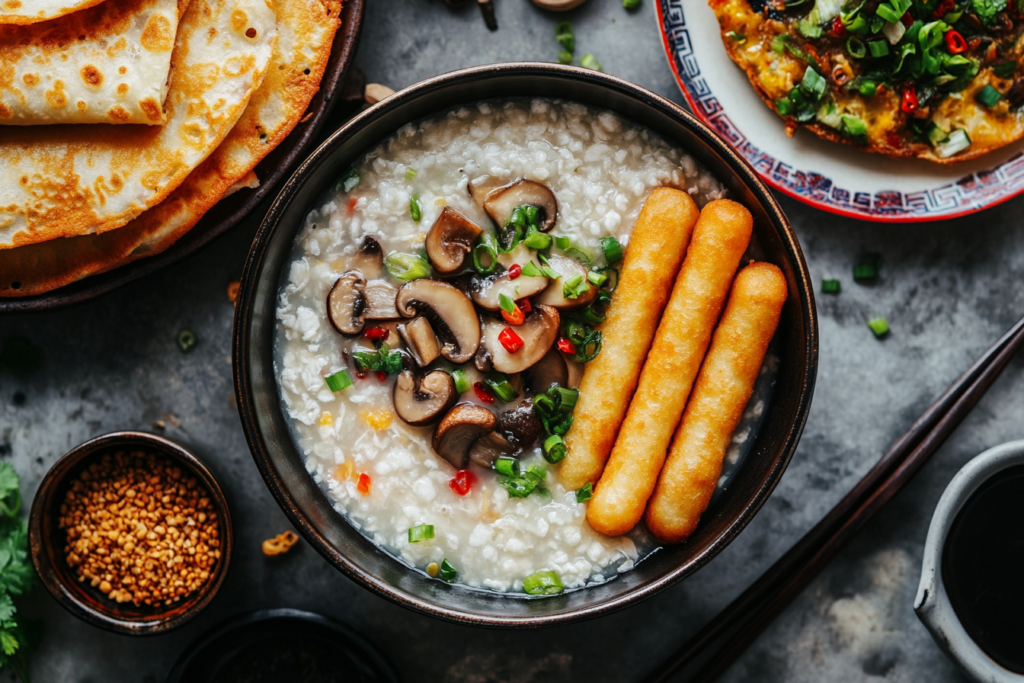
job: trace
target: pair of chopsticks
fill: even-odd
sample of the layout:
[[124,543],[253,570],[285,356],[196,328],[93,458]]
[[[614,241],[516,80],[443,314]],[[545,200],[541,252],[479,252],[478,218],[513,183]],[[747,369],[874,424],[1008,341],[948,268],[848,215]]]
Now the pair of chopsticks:
[[745,591],[645,679],[643,683],[666,683],[683,668],[704,662],[687,683],[710,683],[723,674],[758,636],[817,575],[875,514],[907,484],[981,398],[1024,342],[1024,321],[1023,317],[944,392],[843,499],[814,527]]

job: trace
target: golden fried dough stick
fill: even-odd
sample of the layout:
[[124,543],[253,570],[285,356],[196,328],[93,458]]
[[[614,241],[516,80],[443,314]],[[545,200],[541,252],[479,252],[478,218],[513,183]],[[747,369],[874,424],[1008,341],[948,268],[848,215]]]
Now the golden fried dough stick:
[[750,398],[769,343],[775,333],[787,294],[786,280],[778,267],[765,263],[753,263],[742,270],[737,277],[724,314],[716,332],[679,428],[674,438],[671,450],[645,514],[646,525],[655,536],[666,543],[681,542],[693,532],[716,487],[726,450]]
[[687,254],[664,313],[625,419],[588,509],[587,518],[594,530],[609,535],[624,534],[634,527],[642,516],[648,499],[653,491],[673,434],[682,414],[724,304],[741,258],[748,245],[752,229],[752,215],[741,204],[727,200],[715,200],[706,205],[700,213]]
[[560,468],[560,477],[567,488],[574,489],[598,481],[626,411],[675,277],[683,260],[699,211],[688,193],[670,188],[657,188],[646,200],[628,243],[618,283],[602,326],[602,348],[596,358],[587,364],[579,388],[580,394],[573,413],[573,425],[566,436],[567,454]]

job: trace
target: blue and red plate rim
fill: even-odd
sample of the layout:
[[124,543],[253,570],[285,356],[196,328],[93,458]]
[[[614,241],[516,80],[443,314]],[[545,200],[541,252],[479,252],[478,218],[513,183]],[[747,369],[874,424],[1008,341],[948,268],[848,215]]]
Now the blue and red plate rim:
[[[993,207],[1024,193],[1024,150],[993,169],[974,173],[936,188],[908,193],[896,191],[855,192],[840,187],[824,175],[795,167],[762,151],[734,125],[701,73],[686,24],[682,0],[656,0],[657,17],[666,57],[678,85],[694,114],[719,134],[748,161],[770,186],[782,193],[816,208],[839,215],[875,222],[906,223],[954,219]],[[689,0],[702,5],[704,0]]]

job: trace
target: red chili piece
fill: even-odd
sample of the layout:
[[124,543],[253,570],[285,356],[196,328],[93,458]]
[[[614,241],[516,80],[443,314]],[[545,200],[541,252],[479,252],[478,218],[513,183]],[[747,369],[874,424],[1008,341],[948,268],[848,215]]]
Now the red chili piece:
[[367,376],[367,372],[363,370],[357,370],[355,374],[356,374],[357,379],[365,379]]
[[522,272],[522,267],[518,264],[513,264],[508,270],[509,278],[513,280],[518,278]]
[[347,207],[347,211],[348,215],[354,214],[357,205],[358,199],[357,197],[351,197],[348,201]]
[[357,487],[358,492],[364,496],[369,495],[371,484],[371,479],[369,475],[365,473],[361,473],[358,478]]
[[523,347],[524,343],[522,339],[509,327],[505,327],[498,335],[498,340],[509,353],[515,353]]
[[949,53],[954,55],[959,54],[967,50],[967,43],[960,33],[951,29],[945,33],[944,37]]
[[452,490],[460,496],[466,496],[470,491],[475,479],[474,475],[468,470],[463,469],[457,471],[456,475],[448,483]]
[[946,14],[954,10],[955,6],[954,0],[942,0],[932,15],[935,18],[942,18]]
[[836,16],[833,22],[830,32],[831,35],[836,38],[843,38],[847,36],[848,32],[840,16]]
[[909,115],[918,109],[918,100],[915,88],[911,85],[905,88],[902,95],[901,111]]
[[378,371],[377,373],[378,379],[382,382],[386,381],[387,379],[387,373],[383,371]]
[[901,23],[903,24],[905,28],[909,28],[913,24],[914,20],[910,12],[905,12],[900,19]]
[[557,342],[557,347],[561,352],[569,354],[576,354],[576,347],[568,338],[564,337],[560,337]]
[[521,325],[525,322],[525,313],[516,305],[511,313],[501,308],[501,314],[504,320],[510,325],[516,326]]
[[368,339],[378,339],[385,343],[388,339],[390,334],[389,330],[380,326],[373,326],[368,328],[364,331],[363,336]]
[[519,307],[524,313],[528,313],[532,312],[532,306],[530,300],[527,298],[516,302]]
[[479,400],[489,404],[494,403],[495,398],[488,388],[482,382],[477,382],[472,386]]
[[903,143],[902,138],[897,132],[893,131],[889,131],[886,135],[886,139],[889,146],[895,148],[902,147]]

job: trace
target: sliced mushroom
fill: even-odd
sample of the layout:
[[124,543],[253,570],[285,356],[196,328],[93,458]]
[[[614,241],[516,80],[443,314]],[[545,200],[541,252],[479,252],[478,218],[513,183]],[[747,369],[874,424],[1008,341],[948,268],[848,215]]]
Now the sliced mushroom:
[[366,280],[359,271],[348,271],[338,279],[328,294],[326,306],[330,323],[339,333],[346,335],[355,335],[360,333],[365,326],[366,312],[366,301],[365,294]]
[[442,370],[435,370],[428,373],[418,382],[413,372],[406,370],[398,375],[394,386],[393,397],[395,411],[399,418],[412,426],[421,426],[435,423],[455,402],[458,395],[454,381],[448,373]]
[[545,392],[553,385],[568,387],[569,371],[564,357],[554,345],[544,356],[526,372],[526,386],[531,393],[536,394]]
[[403,285],[399,290],[395,304],[398,312],[404,317],[412,317],[419,311],[427,313],[435,323],[434,330],[444,343],[440,353],[453,363],[464,363],[471,359],[479,347],[481,334],[479,320],[472,302],[461,290],[443,281],[430,279],[418,279]]
[[538,210],[538,227],[543,232],[548,232],[553,228],[557,220],[557,201],[554,194],[546,186],[531,180],[519,179],[503,187],[491,191],[484,202],[484,209],[498,227],[504,226],[514,209],[520,206],[536,206]]
[[563,282],[570,279],[575,275],[580,275],[585,281],[589,270],[577,261],[568,257],[552,254],[548,259],[550,268],[562,276],[553,280],[544,292],[533,299],[533,303],[546,305],[561,309],[569,309],[589,305],[597,296],[598,288],[588,284],[588,289],[574,299],[565,297],[563,289]]
[[496,432],[490,432],[478,438],[470,447],[468,455],[470,461],[482,467],[490,468],[499,457],[516,455],[520,450],[503,436]]
[[470,403],[459,403],[452,408],[437,426],[432,439],[432,446],[436,454],[443,458],[458,469],[464,469],[468,463],[470,448],[478,438],[493,431],[498,421],[493,413],[484,407]]
[[428,232],[425,241],[426,252],[436,271],[443,276],[455,274],[464,268],[466,258],[472,248],[473,243],[483,230],[464,215],[451,207],[445,206],[441,213]]
[[481,211],[485,211],[484,204],[487,199],[489,194],[494,190],[506,184],[506,181],[490,175],[484,175],[473,179],[468,184],[468,190],[470,195],[474,202]]
[[533,446],[543,434],[543,425],[533,409],[533,399],[525,399],[514,409],[499,414],[496,432],[502,436],[512,445],[521,449],[527,449]]
[[549,282],[548,278],[541,276],[533,277],[522,275],[512,280],[507,272],[501,275],[493,275],[485,278],[475,277],[470,280],[468,288],[473,301],[480,307],[490,311],[498,311],[500,307],[500,295],[503,294],[513,300],[519,300],[531,297],[546,290]]
[[396,286],[383,279],[377,279],[368,281],[364,290],[366,301],[366,319],[373,320],[395,320],[401,317],[396,307],[396,298],[399,290]]
[[482,343],[474,356],[474,365],[480,372],[485,373],[493,371],[492,355]]
[[500,342],[498,338],[500,334],[508,325],[493,319],[484,325],[483,344],[491,355],[494,370],[508,374],[521,372],[537,363],[553,345],[559,334],[560,317],[557,310],[549,306],[533,305],[533,312],[527,315],[524,323],[514,328],[515,333],[523,340],[523,346],[514,353],[510,353]]
[[388,331],[386,343],[390,350],[398,350],[402,345],[403,340],[400,334],[399,325],[396,321],[388,321],[386,322],[379,322],[376,325]]
[[367,277],[371,279],[380,277],[384,257],[383,250],[379,242],[373,236],[366,236],[358,250],[353,256],[351,260],[352,266],[358,269]]
[[398,325],[398,332],[408,347],[413,358],[420,367],[428,365],[440,356],[440,349],[437,338],[428,320],[421,315],[406,324]]

